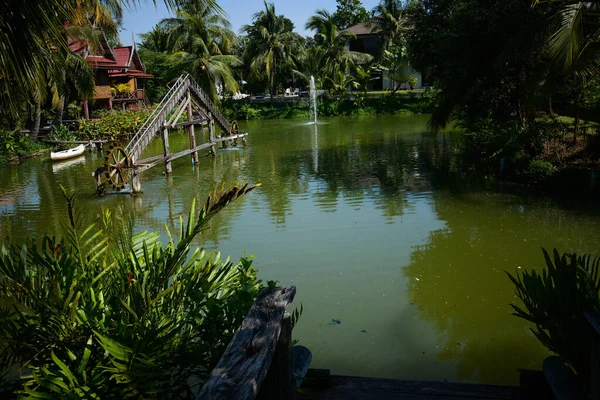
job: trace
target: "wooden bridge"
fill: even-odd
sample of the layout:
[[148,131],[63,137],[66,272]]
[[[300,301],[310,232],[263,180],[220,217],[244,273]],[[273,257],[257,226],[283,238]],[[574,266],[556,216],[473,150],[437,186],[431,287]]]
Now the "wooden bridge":
[[[153,112],[147,119],[125,148],[119,147],[114,147],[106,154],[104,167],[98,168],[94,174],[98,188],[98,193],[103,193],[106,187],[111,187],[119,191],[123,189],[131,181],[131,191],[138,194],[142,191],[140,177],[141,173],[159,164],[164,163],[167,175],[172,172],[171,161],[178,158],[191,155],[194,163],[198,164],[198,151],[205,149],[210,149],[211,154],[216,155],[215,146],[221,142],[224,148],[231,144],[236,146],[238,139],[242,139],[244,145],[247,133],[240,133],[236,122],[229,123],[201,87],[188,75],[183,75],[178,78]],[[169,144],[169,130],[187,127],[189,135],[189,149],[175,153],[171,152]],[[160,131],[163,144],[163,153],[143,159],[139,158],[151,141]],[[194,133],[194,126],[208,125],[209,142],[197,145]],[[220,136],[215,136],[215,124],[219,126],[222,132]],[[177,123],[185,112],[187,116],[187,122]]]

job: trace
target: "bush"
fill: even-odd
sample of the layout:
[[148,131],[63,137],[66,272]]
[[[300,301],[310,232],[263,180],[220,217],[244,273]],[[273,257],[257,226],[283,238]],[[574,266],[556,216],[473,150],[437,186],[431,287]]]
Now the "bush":
[[106,111],[108,110],[99,111],[96,115],[97,118],[90,120],[80,120],[77,135],[86,139],[97,138],[108,138],[112,140],[117,140],[122,138],[127,135],[137,132],[153,111],[153,107],[145,107],[138,110],[120,110]]
[[171,238],[166,245],[159,243],[159,234],[143,232],[133,236],[132,226],[105,209],[96,223],[84,227],[74,205],[74,195],[65,193],[67,200],[66,236],[63,240],[47,236],[26,244],[4,244],[0,253],[0,376],[6,377],[17,372],[21,377],[2,384],[3,389],[11,387],[13,393],[36,398],[192,398],[220,357],[263,285],[249,258],[243,258],[237,263],[221,259],[220,255],[190,248],[192,242],[212,217],[229,204],[255,188],[244,185],[208,198],[196,218],[193,205],[186,225],[181,223],[177,242]]
[[590,346],[592,342],[592,335],[584,315],[586,311],[600,311],[600,259],[572,254],[559,254],[556,248],[553,253],[554,259],[543,249],[546,267],[539,275],[535,270],[518,273],[514,276],[507,273],[516,288],[516,294],[522,302],[524,307],[513,305],[514,315],[533,323],[536,327],[532,331],[539,341],[551,351],[558,354],[571,365],[584,382],[590,382]]
[[522,178],[525,182],[535,184],[539,184],[543,183],[549,179],[554,173],[556,169],[552,163],[548,161],[536,159],[529,162],[525,169],[517,172]]

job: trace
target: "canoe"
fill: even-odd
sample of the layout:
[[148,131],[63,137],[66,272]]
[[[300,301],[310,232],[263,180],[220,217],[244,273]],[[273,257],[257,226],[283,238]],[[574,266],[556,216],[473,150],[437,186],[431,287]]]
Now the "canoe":
[[51,159],[55,161],[59,160],[63,160],[79,156],[83,154],[85,150],[85,146],[81,143],[80,145],[74,148],[62,151],[55,152],[51,152]]

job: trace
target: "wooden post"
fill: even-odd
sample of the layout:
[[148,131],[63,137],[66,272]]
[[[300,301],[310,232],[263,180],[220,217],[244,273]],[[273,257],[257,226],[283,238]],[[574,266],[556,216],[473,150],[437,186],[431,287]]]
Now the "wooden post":
[[[164,151],[164,156],[166,157],[170,155],[169,141],[168,136],[168,128],[164,128],[162,134],[163,145]],[[168,174],[172,173],[172,169],[171,162],[170,160],[166,160],[165,163],[165,173]]]
[[[188,122],[191,122],[193,119],[192,107],[191,96],[191,92],[188,88],[187,93],[187,114]],[[190,143],[190,149],[194,149],[196,147],[196,143],[194,125],[190,124],[188,128]],[[192,159],[194,164],[198,164],[199,162],[198,153],[193,151],[192,155]]]
[[[209,137],[209,141],[214,144],[215,137],[214,119],[213,118],[212,113],[208,112],[208,123]],[[216,156],[216,152],[215,147],[214,145],[210,147],[211,154],[214,156],[212,157]]]
[[281,399],[294,400],[295,384],[293,372],[292,353],[292,331],[290,313],[285,313],[282,323],[281,332],[269,370],[265,379],[256,398],[258,400],[277,400]]
[[132,185],[132,190],[134,194],[137,194],[142,192],[140,176],[136,171],[133,172]]
[[[260,389],[269,385],[264,382],[267,374],[271,372],[280,361],[280,357],[288,357],[289,366],[291,370],[291,326],[289,317],[284,319],[286,306],[293,301],[297,289],[292,286],[263,289],[249,311],[241,326],[230,343],[196,399],[201,400],[233,399],[238,400],[255,400]],[[285,383],[289,380],[288,387],[292,387],[293,374],[287,371],[281,371],[281,383]],[[276,399],[289,399],[286,394],[279,396],[274,392]]]

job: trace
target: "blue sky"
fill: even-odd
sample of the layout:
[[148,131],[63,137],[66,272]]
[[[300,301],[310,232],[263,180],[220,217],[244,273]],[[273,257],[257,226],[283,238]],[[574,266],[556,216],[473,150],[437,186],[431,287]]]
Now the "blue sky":
[[[133,31],[136,35],[150,31],[155,24],[161,19],[170,16],[162,0],[156,0],[157,6],[153,5],[151,1],[143,2],[133,10],[126,10],[124,17],[124,30],[121,34],[121,39],[124,45],[131,45]],[[295,30],[302,35],[307,35],[304,25],[308,18],[319,8],[324,8],[333,12],[336,8],[336,0],[269,0],[274,3],[278,14],[282,14],[291,19],[295,25]],[[232,25],[233,30],[237,33],[242,26],[251,22],[252,16],[257,12],[264,8],[263,0],[220,0],[219,5],[225,10]],[[377,0],[363,0],[363,6],[369,10],[377,4]]]

